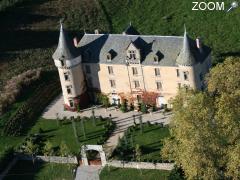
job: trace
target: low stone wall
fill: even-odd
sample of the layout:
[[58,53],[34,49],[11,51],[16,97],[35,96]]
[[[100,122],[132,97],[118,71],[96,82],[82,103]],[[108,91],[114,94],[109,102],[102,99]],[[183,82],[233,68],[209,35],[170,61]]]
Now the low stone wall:
[[[56,163],[67,164],[67,163],[74,164],[78,164],[77,158],[75,157],[67,157],[51,156],[35,156],[34,159],[35,161]],[[18,159],[21,160],[31,160],[32,162],[32,156],[30,155],[17,155]]]
[[153,164],[155,163],[141,162],[131,162],[117,161],[113,160],[115,161],[111,161],[107,162],[107,165],[115,167],[126,168],[144,169],[151,169],[168,170],[172,170],[174,167],[174,163],[157,163]]

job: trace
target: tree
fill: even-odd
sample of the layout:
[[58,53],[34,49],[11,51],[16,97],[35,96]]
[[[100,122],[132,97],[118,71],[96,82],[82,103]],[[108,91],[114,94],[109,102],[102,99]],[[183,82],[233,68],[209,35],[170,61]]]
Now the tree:
[[137,161],[140,162],[141,160],[142,152],[141,148],[139,144],[136,144],[135,151],[135,156]]
[[121,105],[120,110],[123,112],[127,112],[127,101],[128,100],[124,99]]
[[33,140],[31,139],[27,140],[26,143],[25,152],[30,154],[32,157],[32,161],[34,165],[34,156],[37,150],[37,145],[33,143]]
[[162,152],[163,157],[169,160],[174,160],[178,166],[183,168],[185,174],[188,179],[239,179],[240,170],[239,157],[240,122],[239,120],[240,114],[240,78],[239,73],[240,63],[239,59],[228,58],[223,64],[220,64],[213,68],[207,78],[208,85],[206,92],[198,92],[191,90],[181,89],[173,101],[173,115],[170,127],[170,131],[171,137],[165,140]]
[[143,133],[143,128],[142,115],[139,115],[139,122],[140,126],[141,134]]
[[147,113],[147,108],[145,103],[141,103],[141,112],[143,113]]
[[96,126],[95,112],[93,107],[91,107],[92,119],[94,127],[95,126]]
[[98,95],[97,93],[97,101],[101,104],[106,108],[108,108],[110,105],[109,99],[107,95],[99,93]]
[[142,102],[148,105],[154,106],[155,104],[156,106],[156,100],[159,95],[158,93],[152,92],[145,92],[145,90],[142,94],[142,98],[141,96],[142,100]]
[[76,141],[77,145],[79,143],[77,131],[76,126],[75,120],[72,116],[71,119],[73,131]]
[[[137,161],[140,162],[141,160],[142,152],[141,148],[139,144],[136,144],[135,151],[135,156]],[[141,168],[140,170],[141,175],[142,173]]]
[[79,120],[81,121],[81,126],[84,138],[85,140],[86,138],[86,132],[85,128],[84,119]]
[[59,150],[60,156],[65,157],[69,155],[70,155],[70,151],[68,147],[65,142],[66,141],[62,141],[60,145],[60,149]]

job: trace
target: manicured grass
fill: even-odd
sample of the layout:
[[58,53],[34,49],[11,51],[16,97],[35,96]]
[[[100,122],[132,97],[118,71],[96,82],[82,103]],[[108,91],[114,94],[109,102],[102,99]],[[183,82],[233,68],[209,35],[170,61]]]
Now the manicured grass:
[[[161,159],[160,151],[163,144],[162,143],[163,139],[169,136],[169,131],[168,127],[162,127],[159,125],[152,125],[144,124],[143,127],[143,133],[141,133],[139,126],[136,128],[130,127],[125,134],[117,148],[115,152],[114,153],[114,157],[118,159],[122,159],[123,158],[127,160],[133,160],[134,152],[135,148],[137,144],[140,145],[142,153],[141,158],[142,161],[152,161],[152,160],[156,161],[160,161]],[[126,139],[127,139],[128,149],[124,154],[122,157],[120,154],[121,152],[126,143]],[[127,138],[124,137],[126,136]]]
[[5,178],[5,180],[17,180],[15,179],[22,180],[33,180],[31,179],[38,180],[61,180],[65,179],[69,180],[73,179],[72,169],[76,166],[75,165],[67,164],[46,163],[36,163],[33,165],[32,161],[18,161],[15,166],[11,169]]
[[105,167],[101,172],[100,176],[100,180],[167,180],[170,173],[170,171],[160,170],[141,170],[141,171],[137,169],[119,168],[109,167],[111,168]]
[[96,126],[93,125],[93,121],[89,119],[90,120],[86,120],[84,124],[85,126],[86,139],[84,139],[84,135],[81,127],[82,127],[80,122],[76,122],[77,136],[78,134],[79,140],[79,145],[77,142],[74,134],[73,127],[71,121],[66,121],[58,125],[57,120],[49,120],[41,118],[40,118],[30,132],[32,134],[39,133],[40,127],[43,131],[42,135],[43,134],[46,138],[46,140],[49,140],[55,147],[60,145],[63,140],[69,148],[73,153],[78,153],[82,143],[89,144],[97,144],[98,140],[104,135],[106,128],[103,126],[107,124],[107,121],[104,120],[102,121],[98,119],[96,121]]

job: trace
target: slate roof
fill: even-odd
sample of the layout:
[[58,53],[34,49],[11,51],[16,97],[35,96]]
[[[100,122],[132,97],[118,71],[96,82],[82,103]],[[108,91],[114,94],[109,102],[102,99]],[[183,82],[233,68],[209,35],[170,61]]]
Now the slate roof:
[[130,23],[126,29],[124,30],[123,34],[132,35],[140,35],[140,33],[133,27],[131,23]]
[[74,47],[73,41],[71,41],[68,37],[67,32],[63,29],[63,25],[61,23],[60,29],[59,40],[57,48],[54,53],[52,57],[54,58],[52,59],[58,59],[69,60],[73,59],[78,56],[78,53],[77,48]]
[[[183,58],[185,57],[179,52],[183,51],[184,37],[176,36],[163,36],[141,35],[133,35],[111,34],[85,34],[79,43],[79,53],[82,54],[82,63],[93,63],[116,64],[125,64],[126,56],[126,49],[131,42],[139,48],[141,53],[141,62],[143,65],[176,66],[178,65],[177,61],[179,55]],[[202,53],[197,49],[195,41],[189,38],[188,40],[189,44],[189,48],[192,56],[196,62],[202,62],[208,56],[211,51],[209,47],[203,45],[203,49]],[[107,55],[109,51],[114,51],[116,54],[112,60],[110,61],[107,60]],[[154,63],[153,57],[156,53],[159,58],[160,62],[158,64]]]

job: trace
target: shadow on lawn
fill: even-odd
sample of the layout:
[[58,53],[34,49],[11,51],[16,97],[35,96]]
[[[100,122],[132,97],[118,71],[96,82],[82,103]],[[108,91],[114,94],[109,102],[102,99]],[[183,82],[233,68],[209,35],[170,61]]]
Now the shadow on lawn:
[[35,179],[39,178],[37,176],[38,172],[40,172],[44,167],[45,163],[34,163],[33,165],[32,161],[18,161],[15,165],[8,173],[5,177],[4,179],[7,180],[17,180],[15,179],[22,180],[26,180]]

